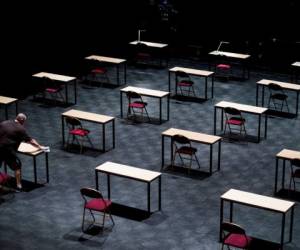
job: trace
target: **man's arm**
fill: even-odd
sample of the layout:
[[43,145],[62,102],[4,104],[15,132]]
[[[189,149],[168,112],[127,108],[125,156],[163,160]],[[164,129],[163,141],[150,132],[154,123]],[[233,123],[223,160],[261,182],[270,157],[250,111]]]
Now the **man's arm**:
[[35,139],[31,138],[32,139],[27,142],[34,146],[40,149],[42,149],[42,147]]

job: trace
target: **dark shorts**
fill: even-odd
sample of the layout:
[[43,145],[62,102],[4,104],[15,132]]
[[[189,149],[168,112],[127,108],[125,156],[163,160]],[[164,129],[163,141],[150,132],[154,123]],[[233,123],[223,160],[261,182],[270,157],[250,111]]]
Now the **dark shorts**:
[[18,158],[14,149],[8,148],[0,148],[0,168],[4,162],[6,164],[13,170],[17,170],[21,169],[22,164],[21,163],[20,159]]

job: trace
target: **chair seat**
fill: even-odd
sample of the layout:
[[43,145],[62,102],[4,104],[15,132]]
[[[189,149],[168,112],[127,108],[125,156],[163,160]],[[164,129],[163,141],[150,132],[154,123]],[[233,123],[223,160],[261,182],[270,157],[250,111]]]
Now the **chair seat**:
[[196,153],[197,151],[197,149],[192,147],[184,146],[182,147],[181,147],[176,151],[180,154],[183,154],[192,155]]
[[217,67],[219,69],[224,70],[228,70],[232,67],[230,65],[226,64],[218,64]]
[[112,203],[110,200],[92,199],[85,204],[85,208],[97,211],[100,211],[101,212],[106,210]]
[[46,92],[52,93],[56,93],[60,91],[62,89],[60,88],[46,88]]
[[7,182],[7,181],[12,177],[8,175],[8,174],[1,172],[0,173],[0,184],[3,184]]
[[180,82],[179,81],[178,86],[188,87],[190,87],[195,83],[193,81],[185,80],[184,80]]
[[129,107],[136,108],[145,108],[145,107],[147,104],[148,103],[137,101],[134,102],[129,104]]
[[226,121],[227,124],[236,125],[243,125],[245,123],[245,119],[242,118],[242,119],[238,117],[233,117]]
[[271,97],[271,98],[280,100],[284,100],[287,99],[288,96],[286,94],[276,93],[278,94],[273,94]]
[[236,234],[232,233],[225,239],[224,244],[229,245],[234,247],[243,248],[247,248],[249,245],[252,239],[251,237],[240,234]]
[[77,128],[79,129],[74,129],[69,132],[70,134],[80,136],[85,136],[89,134],[90,132],[89,130],[85,129]]
[[91,70],[92,73],[97,74],[104,74],[108,71],[106,69],[102,68],[98,68]]

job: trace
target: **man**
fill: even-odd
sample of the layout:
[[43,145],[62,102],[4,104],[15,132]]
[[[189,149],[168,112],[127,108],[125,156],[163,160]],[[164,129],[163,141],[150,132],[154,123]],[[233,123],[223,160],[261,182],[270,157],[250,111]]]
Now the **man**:
[[24,128],[24,124],[27,118],[25,114],[21,113],[16,116],[15,120],[10,120],[4,121],[0,123],[0,168],[4,161],[15,173],[16,183],[17,187],[17,191],[22,191],[21,176],[21,162],[17,156],[17,151],[19,146],[21,142],[25,142],[29,143],[34,146],[38,149],[44,148],[34,139],[29,136]]

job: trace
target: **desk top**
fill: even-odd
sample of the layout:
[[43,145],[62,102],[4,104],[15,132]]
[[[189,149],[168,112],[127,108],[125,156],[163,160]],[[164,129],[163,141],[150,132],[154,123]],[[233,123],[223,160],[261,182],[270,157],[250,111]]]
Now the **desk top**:
[[280,199],[262,195],[260,195],[253,193],[242,191],[234,189],[231,189],[225,193],[221,196],[221,199],[225,199],[226,200],[235,202],[260,208],[270,210],[277,212],[285,213],[291,208],[295,205],[295,202],[292,202]]
[[224,101],[218,102],[220,103],[215,104],[215,107],[225,108],[226,107],[230,107],[235,108],[243,112],[253,113],[258,114],[262,114],[268,110],[268,108],[258,107],[250,105],[241,104],[230,102]]
[[39,72],[41,73],[37,73],[32,76],[35,77],[43,78],[43,77],[63,82],[68,82],[76,79],[76,77],[67,76],[63,75],[56,74],[44,72]]
[[63,113],[62,112],[62,116],[66,116],[73,117],[83,120],[95,122],[100,123],[106,123],[110,121],[116,119],[113,117],[104,115],[88,112],[72,109]]
[[211,75],[215,73],[211,71],[210,71],[194,69],[182,67],[174,67],[170,69],[169,70],[169,71],[174,72],[178,71],[182,71],[188,74],[200,76],[204,76],[206,77]]
[[32,156],[35,156],[40,154],[44,152],[45,151],[40,150],[39,148],[35,147],[32,145],[28,143],[22,142],[19,147],[18,150],[18,152],[24,154]]
[[171,137],[177,134],[183,135],[192,141],[198,142],[206,144],[213,144],[222,139],[222,137],[211,135],[206,134],[202,133],[194,132],[186,130],[178,129],[174,128],[171,128],[161,133],[163,135]]
[[18,100],[19,99],[9,97],[1,96],[0,97],[0,104],[9,104],[14,102]]
[[291,65],[294,66],[300,67],[300,62],[295,62]]
[[120,91],[125,92],[132,91],[137,93],[141,95],[155,97],[161,97],[159,98],[166,96],[170,94],[170,92],[162,91],[158,90],[154,90],[145,88],[133,87],[134,86],[130,86],[120,89]]
[[138,41],[136,40],[129,43],[132,45],[137,45],[138,43],[142,43],[150,47],[163,48],[168,46],[168,44],[158,43],[143,41]]
[[140,181],[151,182],[161,175],[161,173],[159,172],[152,171],[134,167],[129,166],[108,161],[98,166],[94,169],[97,171],[103,172],[105,173],[112,174],[124,177],[135,179]]
[[259,81],[258,80],[257,84],[264,85],[269,85],[271,83],[277,84],[278,85],[285,89],[300,91],[300,85],[291,83],[277,81],[273,80],[263,79]]
[[90,60],[95,60],[101,62],[107,62],[116,64],[120,64],[126,61],[126,59],[122,59],[109,57],[94,55],[90,55],[92,56],[85,57],[85,59]]
[[235,53],[231,52],[219,51],[216,50],[209,53],[211,55],[222,56],[234,58],[241,59],[247,59],[251,56],[248,54]]
[[300,151],[291,150],[285,149],[281,150],[276,156],[276,157],[281,158],[287,159],[291,160],[296,158],[300,159]]

